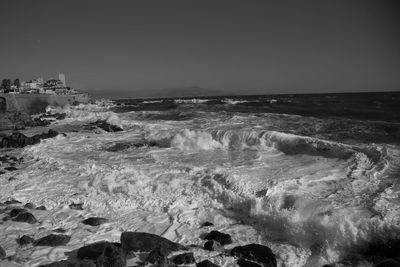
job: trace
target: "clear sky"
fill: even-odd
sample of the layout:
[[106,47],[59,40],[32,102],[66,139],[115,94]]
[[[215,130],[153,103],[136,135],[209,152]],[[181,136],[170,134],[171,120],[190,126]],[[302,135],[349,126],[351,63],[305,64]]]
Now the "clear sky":
[[140,1],[56,0],[0,0],[0,80],[5,77],[27,79],[42,76],[46,78],[55,77],[61,72],[66,74],[68,84],[92,92],[106,92],[113,97],[119,94],[133,94],[145,90],[198,86],[209,89],[222,90],[228,93],[291,93],[314,92],[385,91],[400,89],[400,1],[366,0],[269,1],[265,0],[235,1],[202,0],[196,1]]

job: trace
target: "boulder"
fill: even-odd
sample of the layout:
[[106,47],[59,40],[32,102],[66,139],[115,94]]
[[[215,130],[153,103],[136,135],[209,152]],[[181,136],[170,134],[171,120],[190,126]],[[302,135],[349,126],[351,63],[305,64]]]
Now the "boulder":
[[231,244],[232,242],[231,236],[229,234],[225,234],[218,231],[212,231],[206,235],[205,238],[205,239],[210,240],[214,240],[218,242],[222,245],[224,245]]
[[123,131],[123,129],[117,126],[110,124],[105,121],[100,120],[93,123],[91,124],[93,125],[104,130],[105,131],[110,132],[114,132]]
[[167,258],[168,255],[171,251],[165,247],[161,246],[158,246],[158,247],[152,250],[149,254],[146,259],[146,262],[149,262],[153,264],[162,262],[163,260]]
[[123,232],[121,235],[121,241],[122,247],[126,252],[133,251],[141,251],[148,252],[153,250],[159,247],[163,247],[164,250],[170,251],[187,250],[184,246],[157,235],[148,233],[140,232]]
[[34,244],[36,246],[49,246],[53,247],[57,246],[61,246],[65,245],[70,241],[71,237],[67,235],[59,234],[50,234],[35,241]]
[[122,250],[121,246],[116,246],[113,244],[108,244],[103,250],[101,255],[96,259],[97,266],[119,267],[123,267],[126,266],[126,259]]
[[25,222],[30,224],[34,224],[38,222],[37,221],[36,219],[31,213],[27,212],[21,212],[23,213],[19,213],[16,217],[12,218],[13,221],[20,222]]
[[204,222],[201,226],[201,227],[205,227],[214,226],[214,224],[210,222],[206,221],[208,222]]
[[100,225],[108,222],[108,219],[99,217],[92,217],[88,218],[82,221],[83,224],[94,226],[98,226]]
[[39,143],[41,139],[45,139],[52,138],[58,135],[58,133],[57,132],[50,129],[48,133],[44,133],[32,136],[33,137],[28,137],[21,133],[17,132],[12,133],[10,136],[5,137],[4,136],[0,142],[0,148],[4,148],[8,147],[19,148]]
[[2,260],[6,257],[6,253],[2,247],[0,245],[0,260]]
[[20,246],[24,246],[30,244],[31,244],[35,241],[32,237],[25,235],[22,236],[22,237],[17,240],[17,242]]
[[208,240],[204,245],[204,249],[210,251],[222,251],[224,250],[222,246],[217,241],[213,240]]
[[19,170],[15,167],[11,166],[3,168],[8,171],[14,171]]
[[9,200],[8,200],[3,203],[7,205],[17,204],[21,204],[21,202],[17,200],[13,199]]
[[27,203],[23,206],[26,208],[30,209],[34,209],[35,207],[33,203]]
[[83,210],[83,203],[73,203],[69,205],[70,210],[71,209],[78,210]]
[[192,252],[188,252],[190,253],[185,253],[174,256],[171,259],[172,262],[178,265],[187,264],[191,264],[195,263],[195,261],[194,256]]
[[257,263],[243,259],[244,258],[239,258],[241,259],[237,260],[237,264],[241,267],[261,267],[264,266]]
[[219,265],[215,264],[208,260],[205,260],[201,262],[196,265],[196,267],[220,267]]
[[101,256],[104,250],[107,246],[114,245],[110,242],[106,241],[100,241],[95,243],[89,244],[78,249],[77,256],[77,258],[81,260],[84,259],[88,259],[97,260],[98,257]]
[[42,205],[43,206],[36,207],[36,210],[46,210],[46,207]]
[[23,213],[28,212],[24,209],[19,208],[15,208],[11,210],[9,214],[11,216],[9,217],[14,217],[20,214],[21,213]]
[[[261,245],[257,244],[250,244],[248,245],[242,246],[238,246],[232,249],[231,251],[231,255],[235,257],[238,257],[247,261],[251,261],[260,265],[260,266],[267,267],[273,267],[277,266],[277,263],[276,258],[271,249],[266,246]],[[249,265],[242,265],[245,266],[251,266]],[[244,263],[242,264],[246,264],[248,263]]]

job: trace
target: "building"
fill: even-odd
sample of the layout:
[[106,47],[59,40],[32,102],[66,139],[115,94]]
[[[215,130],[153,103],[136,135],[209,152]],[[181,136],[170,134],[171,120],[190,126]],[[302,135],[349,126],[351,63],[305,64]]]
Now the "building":
[[64,88],[64,86],[62,82],[63,81],[61,81],[57,79],[51,79],[47,81],[46,81],[44,85],[44,89],[47,91],[48,90],[53,90],[57,89]]
[[66,88],[66,82],[65,75],[61,73],[59,75],[59,79],[62,83],[64,88],[65,86]]

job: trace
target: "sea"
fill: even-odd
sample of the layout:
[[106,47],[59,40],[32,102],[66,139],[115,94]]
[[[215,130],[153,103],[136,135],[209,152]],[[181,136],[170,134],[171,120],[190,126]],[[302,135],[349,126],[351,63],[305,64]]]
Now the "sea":
[[[400,92],[370,93],[232,96],[185,98],[99,100],[93,103],[61,108],[48,107],[47,112],[52,114],[65,113],[67,118],[61,120],[51,119],[51,127],[63,133],[52,139],[42,140],[39,144],[6,152],[25,159],[17,171],[0,176],[2,200],[9,198],[46,206],[47,210],[35,213],[41,223],[39,228],[4,221],[0,226],[1,245],[9,253],[14,253],[23,266],[33,266],[65,259],[65,253],[86,244],[101,240],[118,241],[121,231],[138,231],[154,233],[191,247],[197,261],[208,259],[222,266],[236,266],[236,260],[226,253],[204,251],[202,236],[213,229],[231,235],[233,243],[225,248],[254,243],[262,244],[271,248],[280,266],[300,266],[321,267],[326,264],[334,266],[377,266],[381,263],[397,260],[400,244]],[[58,228],[64,229],[73,237],[67,246],[55,248],[18,248],[14,239],[24,234],[38,237]],[[83,225],[79,221],[90,216],[108,217],[109,222],[96,228]],[[124,131],[107,132],[90,124],[100,120],[119,127]],[[83,203],[83,210],[69,209],[70,203]],[[211,222],[214,226],[203,227],[204,222]]]

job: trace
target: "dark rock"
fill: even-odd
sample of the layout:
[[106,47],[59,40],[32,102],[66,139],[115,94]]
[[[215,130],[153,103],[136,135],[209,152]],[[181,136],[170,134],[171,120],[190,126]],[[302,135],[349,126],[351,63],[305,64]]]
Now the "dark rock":
[[[14,177],[11,177],[7,180],[10,182],[15,180],[17,179],[13,176]],[[1,172],[0,174],[1,176]]]
[[51,231],[58,233],[64,233],[68,231],[62,228],[58,228]]
[[217,241],[213,240],[209,240],[204,244],[204,248],[205,250],[214,251],[222,251],[224,250],[222,246]]
[[171,251],[165,247],[161,246],[159,246],[151,251],[147,257],[145,262],[149,262],[153,264],[161,262],[165,259],[166,259],[168,255]]
[[229,234],[225,234],[217,231],[212,231],[206,235],[205,238],[205,239],[210,240],[214,240],[218,242],[222,245],[224,245],[231,244],[232,242],[231,236]]
[[82,208],[83,203],[73,203],[69,205],[70,210],[71,209],[78,210],[83,210],[83,206]]
[[261,267],[265,265],[261,265],[257,263],[250,261],[240,258],[241,259],[237,260],[237,264],[241,267]]
[[166,258],[162,259],[157,265],[154,266],[159,267],[176,267],[176,266],[173,262]]
[[6,253],[2,247],[0,245],[0,260],[4,259],[6,257]]
[[133,251],[144,251],[146,252],[151,251],[158,247],[162,247],[170,251],[187,250],[184,246],[157,235],[148,233],[140,232],[123,232],[121,235],[121,241],[122,247],[126,252]]
[[0,175],[2,175],[6,173],[7,172],[1,171],[0,170]]
[[28,212],[24,209],[19,208],[15,208],[11,210],[9,214],[11,216],[9,217],[14,217],[21,213],[23,213]]
[[33,243],[35,241],[32,237],[25,235],[22,236],[22,237],[17,240],[17,243],[21,246],[25,246],[25,245]]
[[38,222],[37,221],[36,219],[31,213],[27,212],[21,212],[23,213],[19,213],[16,217],[12,218],[13,221],[20,222],[25,222],[30,224],[34,224]]
[[104,250],[107,246],[113,245],[113,243],[106,241],[100,241],[95,243],[89,244],[78,249],[77,256],[78,259],[88,259],[97,260],[98,257],[101,256]]
[[8,200],[3,203],[9,205],[16,204],[21,204],[21,202],[17,200],[13,199],[9,200]]
[[101,255],[97,258],[96,263],[97,261],[97,266],[120,267],[122,267],[126,266],[126,259],[123,252],[121,247],[118,247],[113,244],[110,244],[104,248]]
[[201,227],[203,227],[214,226],[214,224],[210,222],[206,221],[208,222],[203,223]]
[[34,244],[36,246],[50,246],[52,247],[57,246],[61,246],[65,245],[70,241],[71,237],[67,235],[57,234],[59,235],[54,234],[50,234],[35,241]]
[[236,247],[231,250],[231,254],[232,256],[242,258],[250,261],[255,262],[265,267],[270,267],[277,266],[277,264],[275,256],[271,250],[271,249],[266,246],[261,245],[257,244],[248,244],[250,245],[240,246]]
[[43,206],[40,206],[36,207],[36,210],[46,210],[46,207],[42,205]]
[[201,262],[196,265],[196,267],[220,267],[219,265],[215,264],[208,260],[205,260]]
[[195,263],[195,261],[194,256],[192,252],[188,252],[190,253],[185,253],[177,255],[171,258],[171,261],[176,264],[178,265],[187,264],[191,264]]
[[15,167],[11,166],[9,167],[5,167],[4,169],[8,171],[12,171],[19,170]]
[[[61,261],[43,265],[40,265],[40,267],[96,267],[96,265],[93,261],[89,260],[63,260]],[[104,267],[106,267],[105,265]]]
[[100,225],[108,222],[108,219],[99,217],[92,217],[88,218],[82,221],[83,224],[94,226],[98,226]]
[[105,121],[102,121],[100,120],[93,123],[91,124],[108,132],[114,132],[123,131],[123,129],[117,126],[113,125],[110,124]]
[[27,203],[23,206],[26,208],[30,209],[34,209],[35,207],[33,203]]
[[28,145],[31,145],[39,143],[41,139],[45,139],[52,138],[58,135],[58,133],[57,132],[50,129],[48,133],[44,133],[32,136],[33,137],[28,137],[21,133],[17,132],[12,133],[10,136],[5,137],[4,136],[0,142],[0,148],[13,147],[13,148],[24,147]]
[[379,267],[400,267],[400,261],[399,261],[392,259],[387,259],[382,261],[381,261],[377,264],[374,266]]

